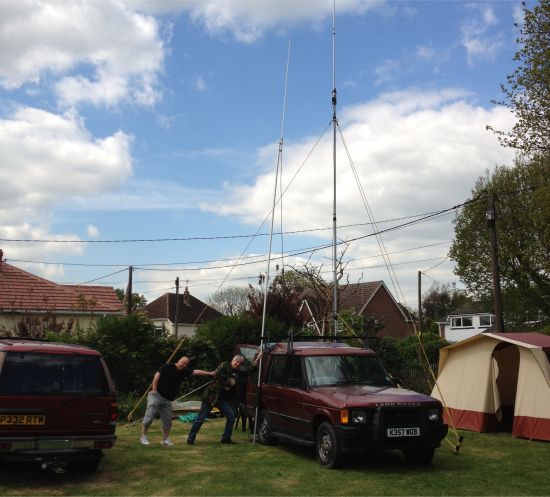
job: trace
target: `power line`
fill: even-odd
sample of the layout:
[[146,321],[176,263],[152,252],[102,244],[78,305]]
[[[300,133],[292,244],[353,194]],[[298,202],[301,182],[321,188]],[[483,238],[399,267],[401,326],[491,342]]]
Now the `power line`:
[[[128,239],[84,240],[80,239],[76,240],[58,239],[28,239],[0,238],[0,241],[5,242],[51,243],[70,244],[97,244],[120,243],[168,242],[175,241],[197,241],[220,240],[249,238],[269,236],[269,233],[255,233],[257,234],[234,235],[219,235],[199,237],[197,236],[189,237],[156,238],[144,239]],[[279,232],[274,232],[273,235],[287,235],[309,233],[332,230],[331,226],[330,227],[316,228],[295,230]],[[380,221],[379,224],[384,223],[400,221],[433,214],[440,211],[433,211],[414,215]],[[374,225],[370,223],[356,223],[340,226],[340,229]]]

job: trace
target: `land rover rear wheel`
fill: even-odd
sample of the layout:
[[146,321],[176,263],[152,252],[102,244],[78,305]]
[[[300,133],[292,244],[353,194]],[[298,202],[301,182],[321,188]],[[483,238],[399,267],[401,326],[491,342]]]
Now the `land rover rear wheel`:
[[261,410],[259,414],[258,427],[258,438],[261,444],[266,445],[274,445],[276,442],[276,438],[272,436],[271,429],[271,425],[269,415],[266,410]]
[[341,452],[338,446],[338,441],[333,426],[327,422],[323,422],[319,427],[316,434],[315,445],[317,459],[320,464],[327,469],[336,468],[341,464],[342,456]]

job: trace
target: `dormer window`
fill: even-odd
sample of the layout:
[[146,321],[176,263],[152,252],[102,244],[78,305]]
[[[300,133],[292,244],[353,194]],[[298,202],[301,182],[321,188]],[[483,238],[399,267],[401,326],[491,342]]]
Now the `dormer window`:
[[452,317],[451,320],[451,327],[454,328],[460,328],[473,327],[473,321],[472,316],[461,316],[459,317]]
[[489,327],[493,325],[494,323],[494,316],[492,315],[481,315],[479,319],[480,319],[480,327]]

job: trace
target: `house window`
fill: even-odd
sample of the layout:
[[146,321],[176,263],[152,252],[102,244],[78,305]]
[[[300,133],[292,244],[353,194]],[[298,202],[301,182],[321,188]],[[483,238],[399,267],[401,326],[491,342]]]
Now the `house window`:
[[460,328],[473,327],[473,320],[471,316],[462,316],[460,317],[455,317],[451,318],[451,327],[454,328]]
[[493,325],[494,323],[494,316],[492,315],[481,315],[480,318],[480,326],[483,327],[488,327]]

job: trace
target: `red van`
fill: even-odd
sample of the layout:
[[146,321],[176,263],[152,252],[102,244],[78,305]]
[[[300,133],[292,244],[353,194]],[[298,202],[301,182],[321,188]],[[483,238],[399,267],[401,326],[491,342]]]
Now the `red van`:
[[118,412],[116,392],[106,364],[98,351],[82,346],[40,341],[0,338],[0,461],[36,461],[44,468],[62,472],[68,467],[73,470],[93,473],[98,467],[105,449],[112,448],[116,440],[115,429]]
[[[246,405],[249,416],[254,416],[258,407],[257,435],[261,443],[268,444],[283,441],[314,447],[319,463],[328,469],[341,465],[344,453],[400,449],[409,463],[426,464],[431,462],[436,448],[447,433],[447,425],[442,422],[442,405],[437,399],[398,387],[373,350],[353,347],[343,343],[325,342],[296,342],[272,344],[263,356],[259,392],[257,388],[258,378],[251,378],[247,384]],[[238,350],[250,360],[257,347],[243,346]]]

